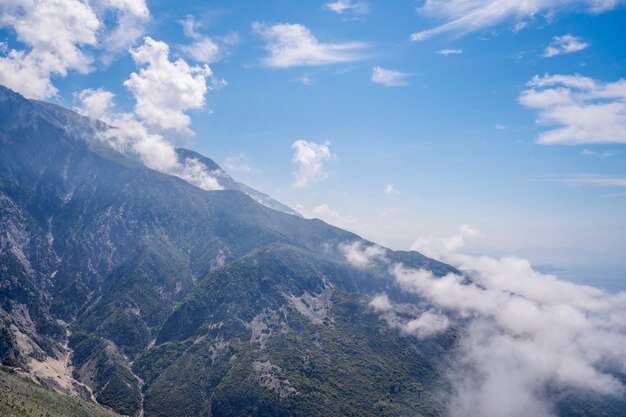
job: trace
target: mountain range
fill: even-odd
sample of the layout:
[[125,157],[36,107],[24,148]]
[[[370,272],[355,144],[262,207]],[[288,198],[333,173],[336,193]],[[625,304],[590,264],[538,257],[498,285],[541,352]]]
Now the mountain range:
[[[263,193],[235,181],[212,160],[187,149],[177,149],[178,160],[195,159],[217,177],[224,190],[207,191],[178,178],[148,168],[132,156],[121,154],[97,135],[108,126],[55,105],[27,99],[0,86],[0,358],[3,368],[58,392],[100,404],[117,413],[132,416],[446,416],[454,349],[464,326],[462,318],[445,331],[428,338],[415,338],[395,330],[369,305],[372,297],[383,292],[397,303],[406,303],[406,317],[416,317],[429,306],[419,296],[403,293],[385,267],[360,268],[347,261],[341,247],[352,243],[372,248],[373,243],[316,219],[307,219]],[[576,398],[564,402],[559,412],[562,416],[620,416],[625,403]],[[386,250],[389,260],[414,268],[426,268],[439,277],[459,270],[415,252]]]

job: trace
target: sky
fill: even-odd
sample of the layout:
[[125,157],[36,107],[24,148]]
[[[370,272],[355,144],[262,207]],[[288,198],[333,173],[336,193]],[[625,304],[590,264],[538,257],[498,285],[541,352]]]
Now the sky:
[[537,0],[317,1],[199,1],[91,0],[7,0],[0,3],[0,83],[32,98],[54,102],[119,126],[124,138],[115,142],[119,148],[138,155],[149,167],[179,176],[206,189],[220,189],[220,184],[200,167],[180,164],[173,155],[171,146],[185,146],[212,158],[238,180],[267,193],[308,217],[317,217],[394,249],[410,249],[419,238],[450,235],[464,224],[481,231],[473,250],[498,255],[510,253],[526,256],[537,265],[560,269],[573,280],[585,280],[600,263],[607,267],[601,274],[614,280],[626,275],[626,179],[626,2],[618,0]]

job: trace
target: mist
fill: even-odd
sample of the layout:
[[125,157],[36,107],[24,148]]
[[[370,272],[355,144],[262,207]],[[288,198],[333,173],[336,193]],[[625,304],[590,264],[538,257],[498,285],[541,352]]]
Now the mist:
[[438,277],[428,270],[411,268],[399,263],[394,263],[382,255],[380,249],[358,244],[343,245],[347,261],[361,268],[374,265],[386,267],[402,291],[419,296],[429,303],[430,308],[415,314],[415,319],[402,321],[399,309],[411,308],[403,304],[394,304],[385,293],[372,298],[370,305],[393,328],[421,339],[435,335],[453,326],[461,330],[461,338],[454,352],[449,377],[452,387],[448,402],[450,415],[456,417],[475,416],[494,417],[555,416],[556,397],[547,393],[575,391],[602,396],[619,396],[625,393],[624,379],[626,359],[626,293],[612,293],[590,286],[576,284],[560,279],[555,275],[536,272],[528,260],[517,257],[470,256],[461,252],[468,240],[480,236],[479,231],[464,225],[456,235],[446,239],[421,239],[415,242],[413,249],[457,267],[464,275],[454,274]]

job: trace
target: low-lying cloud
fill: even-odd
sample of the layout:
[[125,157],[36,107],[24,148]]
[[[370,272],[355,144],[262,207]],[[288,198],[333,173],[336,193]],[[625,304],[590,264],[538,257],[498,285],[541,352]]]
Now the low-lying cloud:
[[[344,246],[347,260],[360,267],[372,262],[387,268],[400,288],[425,300],[432,306],[411,324],[386,295],[382,294],[373,298],[370,304],[390,326],[411,334],[411,328],[419,329],[412,333],[419,337],[428,337],[446,329],[452,321],[463,329],[454,368],[449,371],[453,386],[453,396],[449,402],[451,415],[495,417],[554,416],[555,400],[548,395],[548,391],[580,390],[600,395],[621,396],[626,392],[619,376],[626,373],[626,293],[612,294],[593,287],[570,283],[555,276],[534,271],[527,260],[514,257],[497,258],[465,255],[460,252],[466,240],[479,234],[475,229],[465,225],[452,239],[419,239],[413,247],[451,264],[468,273],[472,282],[455,273],[440,277],[425,269],[415,269],[399,263],[393,263],[365,245]],[[444,317],[439,311],[448,313]]]

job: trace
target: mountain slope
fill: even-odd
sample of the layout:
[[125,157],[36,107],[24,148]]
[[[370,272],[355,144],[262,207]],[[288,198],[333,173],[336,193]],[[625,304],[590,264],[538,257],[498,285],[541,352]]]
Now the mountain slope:
[[[247,195],[251,190],[239,184],[242,190],[204,191],[178,178],[153,171],[97,139],[99,130],[107,126],[53,105],[28,100],[3,88],[0,92],[0,197],[3,201],[0,226],[2,232],[0,306],[0,354],[3,362],[36,373],[43,368],[38,380],[77,396],[89,388],[98,401],[124,414],[157,415],[164,397],[158,388],[171,374],[192,382],[191,374],[209,364],[196,358],[195,348],[205,354],[252,339],[256,321],[284,310],[289,323],[297,323],[306,309],[300,297],[318,297],[320,293],[341,297],[357,292],[362,311],[367,311],[367,296],[388,288],[394,283],[385,271],[366,273],[347,264],[338,246],[361,238],[317,220],[308,220],[265,207]],[[454,269],[414,253],[389,253],[414,266],[427,266],[445,273]],[[219,309],[226,313],[232,307],[233,318],[224,321],[220,342],[204,337]],[[318,325],[294,325],[293,333],[312,340]],[[212,392],[204,390],[197,403],[203,413],[210,413]],[[172,364],[172,348],[191,344],[195,347]],[[58,388],[49,374],[51,370],[75,379]],[[180,157],[197,158],[211,169],[211,161],[189,151],[179,150]],[[259,285],[252,286],[255,268],[268,272]],[[212,298],[198,311],[189,308],[192,303]],[[176,321],[185,315],[192,321],[182,326]],[[239,349],[242,355],[252,348],[244,343]],[[297,346],[289,346],[285,361]],[[227,362],[224,371],[238,369]],[[243,367],[253,376],[256,368]],[[249,352],[253,365],[258,358]],[[253,403],[262,397],[249,397]],[[246,273],[234,273],[241,267]],[[237,280],[223,280],[236,275]]]
[[92,402],[87,401],[54,392],[0,368],[0,415],[15,417],[65,416],[70,417],[115,417],[119,415],[110,410],[97,405]]

